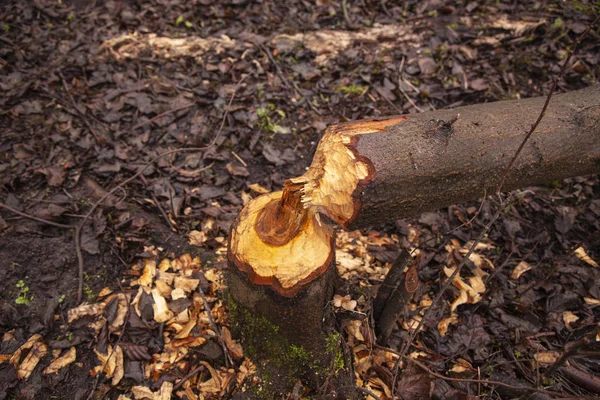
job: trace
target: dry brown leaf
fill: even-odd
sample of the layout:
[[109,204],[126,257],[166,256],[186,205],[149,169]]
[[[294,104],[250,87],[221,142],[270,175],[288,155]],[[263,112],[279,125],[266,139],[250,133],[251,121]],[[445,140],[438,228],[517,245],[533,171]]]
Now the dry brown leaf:
[[108,304],[116,295],[118,303],[117,308],[117,313],[110,325],[110,332],[116,332],[122,326],[125,321],[129,307],[129,303],[126,295],[122,293],[109,297],[105,300],[105,304]]
[[99,293],[98,292],[98,297],[102,298],[103,297],[107,296],[113,292],[111,288],[106,287],[102,289],[101,289]]
[[153,392],[150,388],[142,386],[135,386],[131,389],[135,399],[138,400],[148,400],[146,399],[155,400],[171,400],[173,389],[173,383],[165,381],[158,392]]
[[522,274],[532,269],[532,268],[527,262],[523,261],[521,261],[513,270],[510,275],[510,279],[514,280],[518,280]]
[[588,255],[583,247],[579,246],[574,252],[577,258],[582,261],[596,268],[599,268],[599,264]]
[[177,273],[175,273],[160,271],[157,275],[157,280],[160,280],[164,282],[169,285],[172,285],[175,277],[177,276]]
[[115,348],[113,356],[111,357],[115,359],[115,368],[111,383],[113,387],[115,386],[120,382],[124,375],[124,356],[122,348],[118,344]]
[[71,347],[61,356],[54,359],[51,363],[43,372],[45,374],[52,374],[57,373],[63,368],[73,363],[76,359],[76,347]]
[[557,352],[549,351],[547,352],[541,352],[534,354],[534,359],[540,363],[543,364],[552,364],[557,361],[559,357],[559,353]]
[[168,259],[163,259],[159,264],[158,269],[160,272],[164,272],[168,271],[171,267],[171,261]]
[[461,358],[460,357],[450,370],[452,372],[459,373],[467,371],[473,371],[474,369],[472,365],[467,361]]
[[162,296],[166,298],[170,298],[171,296],[172,289],[165,281],[161,280],[156,280],[155,282],[155,286],[156,288]]
[[571,324],[579,320],[579,317],[574,314],[574,313],[570,311],[566,311],[564,312],[563,313],[563,320],[567,328],[572,329]]
[[467,290],[460,290],[460,292],[459,296],[455,299],[451,305],[451,312],[454,313],[459,305],[466,304],[467,304],[469,300],[469,296],[466,291]]
[[31,348],[29,352],[23,361],[17,369],[17,374],[18,378],[22,379],[27,380],[39,362],[48,352],[48,348],[46,344],[40,341],[36,341]]
[[450,325],[454,325],[458,323],[458,315],[456,314],[452,314],[452,315],[448,317],[443,319],[438,323],[437,328],[439,332],[442,337],[446,335]]
[[139,279],[139,285],[150,288],[152,287],[153,280],[156,275],[156,261],[153,259],[145,259],[145,264],[142,276]]
[[195,290],[198,286],[200,281],[197,279],[190,278],[177,276],[174,280],[174,288],[177,289],[181,289],[185,291],[186,292],[191,292]]
[[600,304],[600,300],[594,298],[588,297],[584,297],[584,302],[589,305],[595,306],[599,306]]
[[181,331],[179,331],[175,337],[176,339],[180,339],[187,338],[191,332],[197,324],[197,320],[195,319],[191,319],[182,327]]
[[118,384],[124,375],[124,361],[123,352],[120,346],[116,346],[113,352],[113,347],[109,345],[106,353],[102,353],[95,349],[94,350],[98,358],[100,365],[95,368],[95,372],[104,372],[107,378],[112,378],[112,386]]
[[206,234],[204,232],[196,230],[193,230],[189,232],[189,244],[191,245],[200,246],[204,244],[207,240],[208,238]]
[[171,291],[171,298],[174,300],[182,299],[183,298],[187,298],[187,296],[184,290],[180,288],[178,288]]
[[42,336],[39,334],[34,334],[13,353],[10,358],[9,361],[13,366],[17,367],[23,351],[32,348],[34,345],[42,340]]
[[94,304],[84,303],[79,306],[75,308],[71,309],[67,312],[68,322],[71,323],[76,320],[82,317],[87,316],[97,316],[101,314],[104,309],[105,305],[104,303],[96,303]]
[[221,329],[221,334],[227,348],[234,359],[241,359],[244,355],[242,346],[236,341],[232,339],[231,333],[227,327],[223,326]]
[[486,289],[486,287],[481,276],[473,276],[468,278],[470,286],[478,293],[485,293]]
[[154,313],[154,317],[155,321],[160,323],[165,322],[172,318],[174,316],[173,312],[169,310],[167,303],[164,297],[162,296],[157,288],[155,288],[151,291],[154,302],[153,307]]

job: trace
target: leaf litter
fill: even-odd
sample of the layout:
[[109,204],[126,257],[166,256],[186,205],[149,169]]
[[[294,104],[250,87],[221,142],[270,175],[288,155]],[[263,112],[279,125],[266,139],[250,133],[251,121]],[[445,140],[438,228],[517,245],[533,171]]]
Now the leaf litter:
[[[97,388],[127,398],[211,397],[252,385],[255,369],[236,340],[228,335],[221,271],[206,261],[223,256],[228,230],[240,207],[253,197],[280,188],[284,178],[300,174],[321,131],[332,122],[544,94],[564,50],[590,19],[590,2],[545,7],[535,2],[469,2],[465,6],[428,1],[403,4],[348,2],[347,19],[339,3],[320,1],[308,8],[301,2],[253,4],[206,2],[199,9],[183,4],[113,2],[87,7],[85,2],[34,3],[8,1],[0,6],[0,90],[0,119],[6,128],[0,140],[1,201],[19,210],[60,223],[71,222],[117,183],[136,172],[158,153],[180,146],[203,146],[216,139],[214,147],[204,152],[174,155],[146,169],[139,181],[110,196],[83,235],[82,250],[100,265],[113,261],[123,290],[111,278],[90,287],[90,301],[77,308],[69,302],[49,311],[48,327],[41,327],[8,297],[2,297],[0,324],[5,331],[0,352],[0,397],[9,390],[35,391],[35,373],[56,376],[43,384],[45,389],[62,391],[69,373],[87,386],[90,371],[109,380]],[[383,398],[391,396],[397,350],[431,306],[436,317],[426,322],[409,354],[440,374],[461,378],[490,377],[496,368],[528,386],[571,345],[596,327],[600,302],[598,241],[588,234],[600,230],[597,176],[550,183],[527,192],[470,257],[466,268],[436,306],[431,300],[470,247],[470,241],[493,212],[493,204],[470,203],[396,222],[376,233],[339,232],[337,246],[337,269],[347,283],[331,303],[345,322],[344,335],[354,358],[357,383]],[[32,308],[42,306],[51,292],[58,300],[73,284],[51,266],[69,259],[59,250],[71,241],[48,242],[50,256],[24,261],[13,255],[28,253],[55,232],[1,214],[0,229],[9,242],[1,254],[7,265],[41,265],[39,284],[31,278]],[[416,271],[415,288],[390,338],[390,350],[376,348],[369,318],[371,300],[401,248],[412,253],[409,271]],[[432,393],[460,396],[480,392],[477,383],[444,382],[403,359],[395,392],[405,398],[425,398]],[[599,77],[598,41],[588,40],[558,89],[569,90],[593,84]],[[184,250],[165,256],[159,250],[142,249],[158,238],[167,243],[173,231],[162,232],[159,207],[184,237],[180,245],[202,246],[203,254],[186,257]],[[562,381],[561,372],[541,385],[571,395],[590,395],[587,389]],[[600,373],[596,357],[574,356],[572,364],[585,373]],[[258,116],[270,107],[286,115],[271,132]],[[10,266],[11,274],[0,272],[5,294],[13,290],[23,268]],[[249,75],[229,108],[226,104],[242,74]],[[25,228],[33,231],[34,239],[19,246],[10,237],[27,234]],[[217,330],[211,325],[198,290],[205,292]],[[226,367],[219,335],[236,364]],[[214,138],[226,107],[229,113],[221,136]],[[177,387],[183,376],[200,365],[202,369]],[[90,277],[104,270],[87,265]],[[272,53],[276,66],[257,45]],[[115,252],[125,261],[104,256]],[[283,18],[292,9],[296,18]]]

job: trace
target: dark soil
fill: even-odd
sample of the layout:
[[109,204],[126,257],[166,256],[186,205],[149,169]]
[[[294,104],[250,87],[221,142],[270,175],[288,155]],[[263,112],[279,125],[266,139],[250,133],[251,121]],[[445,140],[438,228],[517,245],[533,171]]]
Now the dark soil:
[[[192,253],[208,263],[227,237],[230,225],[247,197],[256,195],[255,183],[268,190],[278,190],[285,179],[302,173],[325,126],[335,122],[546,94],[572,44],[599,11],[597,2],[431,1],[292,1],[95,1],[79,0],[38,2],[4,1],[0,4],[0,202],[26,214],[73,227],[106,192],[139,171],[158,154],[177,148],[198,148],[163,157],[101,204],[87,221],[81,235],[84,264],[84,300],[93,301],[103,286],[118,290],[128,266],[144,257],[145,246],[157,246],[175,254]],[[417,341],[419,350],[429,353],[428,367],[444,375],[458,358],[468,361],[475,369],[452,376],[490,379],[548,388],[567,397],[600,395],[597,379],[600,369],[597,343],[585,343],[600,322],[600,309],[584,299],[600,299],[600,270],[572,255],[573,250],[582,245],[590,259],[600,261],[600,183],[596,175],[529,189],[490,231],[488,258],[498,267],[481,303],[460,306],[460,321],[442,338],[435,329],[438,319],[450,315],[445,302]],[[0,363],[0,399],[85,399],[94,385],[88,371],[97,364],[94,339],[66,322],[66,311],[77,304],[78,266],[72,229],[40,223],[0,207],[0,333],[13,332],[18,347],[36,332],[56,348],[77,340],[77,362],[52,377],[41,373],[51,360],[43,360],[26,383],[18,380],[11,365]],[[490,200],[473,223],[447,234],[473,216],[480,203],[462,204],[379,228],[379,234],[399,236],[391,255],[376,246],[370,248],[380,265],[391,260],[399,248],[417,245],[423,253],[418,273],[423,283],[420,293],[436,296],[448,255],[444,248],[453,238],[463,244],[475,238],[498,206]],[[596,84],[600,78],[600,27],[596,27],[581,44],[557,90],[568,91]],[[539,369],[532,366],[533,350],[561,352],[575,346],[586,354],[574,357],[571,367],[596,379],[582,383],[563,371],[538,383]],[[436,380],[434,398],[466,398],[480,394],[477,384]],[[407,399],[427,398],[428,389],[412,387],[409,377],[422,373],[406,370],[397,390]],[[187,233],[194,229],[205,230],[209,238],[203,247],[189,246]],[[509,280],[510,272],[523,260],[534,267],[523,279]],[[511,398],[521,394],[503,388],[485,389],[489,398]],[[364,372],[390,384],[390,365]],[[396,328],[389,343],[397,349],[407,333]],[[103,384],[110,399],[128,391],[128,387],[111,388]],[[14,342],[1,342],[0,355],[14,352]],[[459,293],[452,287],[444,298],[450,304]],[[343,34],[329,41],[311,34]],[[576,322],[564,322],[566,311],[577,314]],[[419,234],[415,242],[408,243],[412,228]]]

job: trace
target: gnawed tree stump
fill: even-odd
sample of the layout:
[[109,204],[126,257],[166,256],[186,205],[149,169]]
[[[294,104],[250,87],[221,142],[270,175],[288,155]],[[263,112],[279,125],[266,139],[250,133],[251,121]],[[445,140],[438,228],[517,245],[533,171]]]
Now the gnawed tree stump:
[[[247,204],[232,227],[228,255],[231,317],[243,336],[245,348],[263,370],[263,377],[273,393],[290,392],[299,378],[315,392],[334,392],[351,385],[353,377],[344,374],[339,338],[334,332],[327,305],[332,296],[336,273],[333,223],[352,228],[378,224],[474,198],[495,189],[507,164],[542,107],[544,97],[486,104],[398,117],[333,125],[328,128],[319,144],[311,166],[304,175],[285,182],[283,191],[260,196]],[[592,88],[555,96],[546,114],[505,183],[505,190],[566,177],[600,172],[600,87]]]

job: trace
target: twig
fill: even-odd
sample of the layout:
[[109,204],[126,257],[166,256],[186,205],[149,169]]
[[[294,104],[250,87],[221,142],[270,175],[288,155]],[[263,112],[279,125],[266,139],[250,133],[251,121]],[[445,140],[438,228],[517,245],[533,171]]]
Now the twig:
[[400,114],[404,113],[403,112],[403,111],[388,98],[386,96],[380,89],[373,84],[369,76],[362,74],[361,75],[360,74],[361,78],[362,79],[369,84],[368,85],[372,88],[393,108]]
[[195,368],[183,377],[178,383],[173,386],[173,391],[175,391],[179,389],[184,383],[198,373],[205,369],[205,365],[201,365]]
[[537,119],[521,143],[519,147],[507,166],[497,189],[497,193],[500,193],[506,178],[514,163],[520,154],[525,145],[543,118],[559,81],[561,80],[572,57],[583,39],[588,35],[591,30],[600,20],[600,13],[596,18],[577,39],[574,45],[570,51],[558,75],[555,79],[548,95],[541,111]]
[[208,316],[209,322],[219,341],[222,347],[224,354],[226,358],[226,363],[233,364],[233,362],[230,356],[229,352],[227,348],[224,340],[222,337],[221,333],[213,319],[211,313],[211,309],[202,289],[200,285],[198,285],[198,291],[203,301]]
[[0,208],[3,208],[13,213],[29,219],[49,225],[65,229],[71,229],[74,227],[72,226],[58,223],[50,221],[37,217],[24,213],[13,208],[5,204],[1,203],[0,204]]
[[[398,356],[399,358],[415,364],[429,374],[440,379],[448,381],[462,382],[477,383],[481,384],[501,386],[516,390],[539,392],[551,395],[562,395],[560,393],[532,387],[518,386],[514,386],[503,382],[497,381],[477,379],[457,378],[448,377],[440,374],[432,370],[425,364],[407,355],[404,355],[392,349],[375,344],[375,347],[394,354]],[[393,394],[393,387],[392,392]]]
[[[221,125],[217,134],[211,143],[207,146],[201,147],[183,148],[171,150],[162,153],[153,158],[146,164],[135,174],[119,184],[109,191],[98,200],[85,215],[75,229],[74,237],[76,253],[78,261],[78,287],[77,302],[80,303],[83,296],[84,265],[80,242],[81,231],[86,221],[98,206],[104,202],[109,196],[130,182],[141,176],[144,171],[157,160],[165,156],[179,152],[200,151],[205,151],[214,146],[223,129],[226,118],[228,114],[228,110],[233,101],[238,88],[247,75],[241,78],[233,92],[227,108],[224,113]],[[192,107],[190,105],[180,108]],[[149,123],[148,120],[143,123]]]
[[159,210],[161,214],[168,224],[172,230],[177,231],[173,224],[166,213],[158,200],[154,194],[155,193],[151,193],[151,195],[152,199]]
[[[434,307],[440,300],[449,286],[451,285],[456,276],[458,276],[461,270],[466,263],[478,244],[481,242],[491,227],[500,216],[506,205],[510,199],[510,196],[507,200],[502,201],[496,212],[469,249],[467,253],[442,287],[432,303],[432,306],[427,309],[416,328],[411,335],[408,341],[403,345],[403,349],[401,352],[401,356],[405,356],[417,335],[420,331],[424,323],[433,311]],[[394,396],[394,391],[397,381],[399,366],[400,361],[402,357],[400,357],[395,364],[394,369],[394,376],[392,390],[392,399]]]
[[102,144],[107,141],[104,137],[100,137],[95,130],[89,121],[87,117],[77,106],[77,104],[72,94],[69,89],[65,79],[61,71],[58,71],[58,74],[61,79],[61,81],[63,88],[67,94],[72,104],[72,106],[80,117],[83,122],[87,127],[96,140],[97,144]]
[[597,326],[594,330],[572,344],[569,350],[563,352],[559,359],[554,362],[554,364],[547,369],[542,376],[543,378],[547,378],[552,376],[559,368],[567,362],[568,358],[578,353],[581,347],[586,346],[591,343],[600,332],[600,326]]
[[140,128],[157,120],[163,117],[172,113],[177,112],[191,107],[196,103],[192,103],[185,105],[174,108],[157,115],[145,121],[139,123],[135,125],[131,128],[126,130],[121,130],[116,133],[115,136],[119,136],[126,132],[130,132]]
[[377,400],[381,400],[381,398],[374,393],[368,389],[363,387],[357,386],[356,385],[356,390],[362,393],[372,397]]

